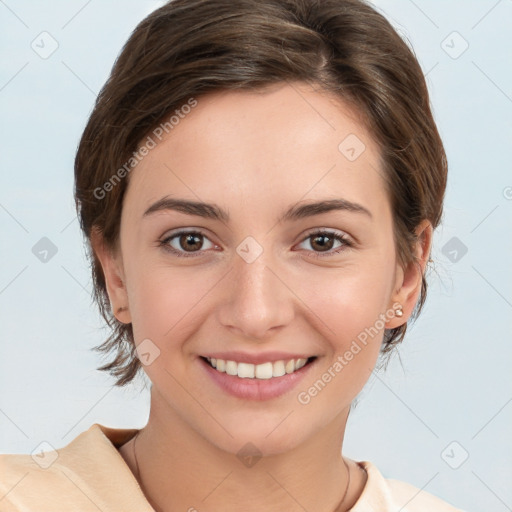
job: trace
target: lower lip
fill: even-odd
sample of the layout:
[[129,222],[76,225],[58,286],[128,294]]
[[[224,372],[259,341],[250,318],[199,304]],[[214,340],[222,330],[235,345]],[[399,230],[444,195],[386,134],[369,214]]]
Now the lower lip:
[[208,362],[199,357],[199,362],[205,369],[208,374],[219,387],[229,394],[238,398],[259,401],[275,398],[288,392],[292,389],[302,380],[315,364],[317,359],[315,359],[295,372],[278,377],[273,377],[270,379],[242,378],[218,371],[211,366]]

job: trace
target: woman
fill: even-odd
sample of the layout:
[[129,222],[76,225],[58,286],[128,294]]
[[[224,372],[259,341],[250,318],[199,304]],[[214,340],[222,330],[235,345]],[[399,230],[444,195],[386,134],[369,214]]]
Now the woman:
[[126,386],[142,368],[152,382],[150,418],[143,429],[113,429],[97,423],[57,452],[1,456],[3,471],[1,510],[266,511],[456,511],[455,507],[406,483],[385,478],[370,461],[354,461],[342,455],[343,437],[352,402],[368,380],[379,356],[388,354],[404,337],[408,320],[420,312],[427,290],[425,276],[434,230],[440,222],[447,175],[445,153],[430,108],[426,83],[414,55],[382,15],[360,0],[173,0],[143,20],[126,43],[100,95],[82,137],[75,161],[76,198],[79,217],[90,251],[97,303],[113,333],[99,349],[116,357],[101,368],[117,378],[116,385]]

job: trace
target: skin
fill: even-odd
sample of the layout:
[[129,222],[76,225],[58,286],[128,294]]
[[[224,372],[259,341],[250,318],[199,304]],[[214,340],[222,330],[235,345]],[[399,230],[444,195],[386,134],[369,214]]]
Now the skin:
[[[427,220],[418,225],[417,265],[399,266],[393,241],[392,212],[382,176],[379,149],[353,110],[338,98],[302,83],[277,85],[259,93],[224,91],[198,98],[198,105],[132,170],[123,207],[118,249],[111,251],[103,245],[100,234],[94,233],[93,246],[104,270],[110,301],[119,321],[132,324],[136,344],[148,338],[160,349],[160,355],[144,369],[152,383],[150,418],[136,440],[141,486],[155,510],[261,511],[298,510],[334,511],[344,495],[348,477],[341,453],[351,402],[365,385],[375,365],[385,329],[406,323],[417,301],[432,239],[432,226]],[[318,356],[313,374],[284,396],[258,402],[238,399],[223,392],[213,383],[199,363],[198,355],[221,350],[302,352]],[[387,316],[385,325],[308,404],[298,403],[297,393],[308,389],[347,350],[360,333],[373,324],[397,302],[402,305],[403,317]],[[214,203],[230,213],[229,223],[169,210],[142,216],[148,207],[164,196]],[[276,222],[292,204],[342,197],[368,208],[372,217],[357,212],[333,211],[297,220]],[[204,233],[195,250],[196,257],[177,257],[157,244],[180,228],[195,228]],[[358,499],[366,482],[366,473],[353,461],[345,457],[350,469],[350,487],[341,510],[349,509]],[[316,227],[345,234],[354,245],[332,255],[342,244],[335,241],[324,250],[309,233]],[[337,147],[350,134],[355,134],[367,147],[355,161],[349,161]],[[264,249],[261,255],[250,265],[236,253],[236,248],[249,235]],[[235,454],[249,441],[264,455],[253,467],[245,467]],[[120,448],[120,453],[135,474],[132,439]],[[178,236],[167,244],[187,254]]]

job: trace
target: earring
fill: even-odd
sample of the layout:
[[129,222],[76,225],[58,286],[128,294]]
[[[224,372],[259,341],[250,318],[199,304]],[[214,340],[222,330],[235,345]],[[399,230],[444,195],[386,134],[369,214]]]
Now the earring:
[[402,317],[403,315],[403,311],[401,307],[395,310],[395,315],[398,317]]

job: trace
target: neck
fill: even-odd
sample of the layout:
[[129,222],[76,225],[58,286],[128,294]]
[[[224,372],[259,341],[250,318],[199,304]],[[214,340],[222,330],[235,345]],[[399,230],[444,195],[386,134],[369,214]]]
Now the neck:
[[163,411],[154,401],[152,392],[150,417],[146,426],[120,451],[132,470],[152,507],[158,512],[174,510],[200,511],[206,509],[212,512],[279,510],[297,511],[312,510],[323,512],[341,512],[349,509],[355,504],[366,482],[365,474],[352,460],[342,458],[341,450],[349,408],[341,412],[337,422],[319,432],[305,443],[281,454],[246,459],[220,449],[201,437],[170,410]]

